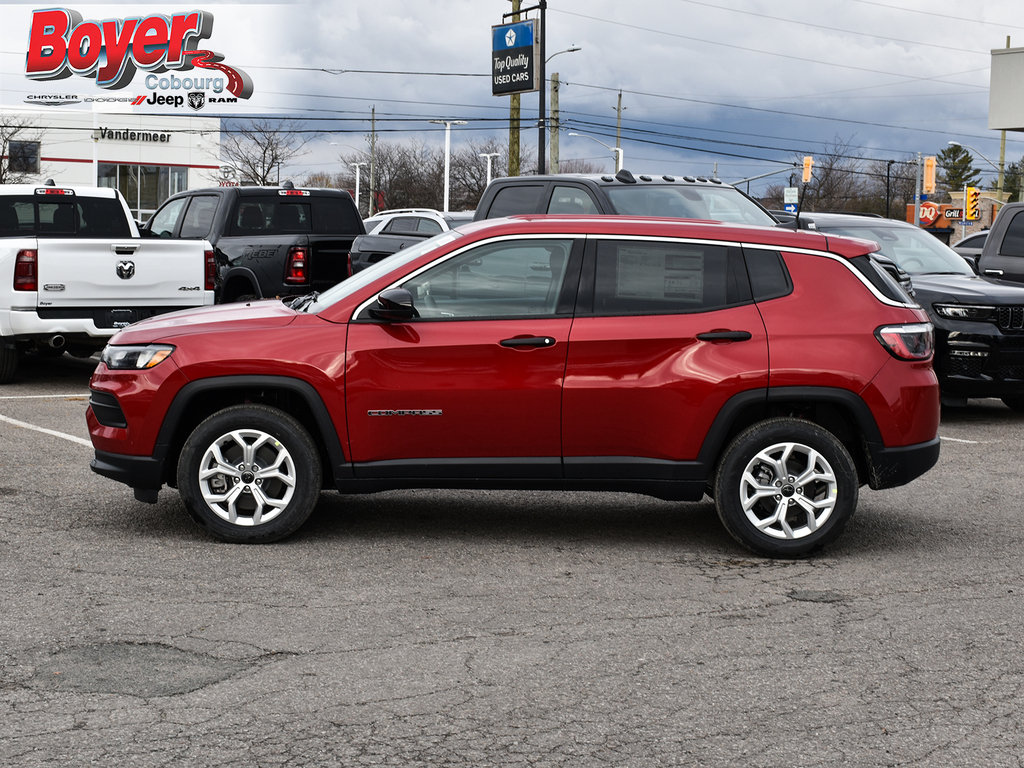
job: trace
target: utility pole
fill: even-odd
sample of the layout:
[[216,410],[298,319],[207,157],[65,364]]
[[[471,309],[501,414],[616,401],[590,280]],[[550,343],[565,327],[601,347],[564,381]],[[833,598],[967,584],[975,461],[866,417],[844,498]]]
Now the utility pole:
[[559,72],[553,72],[551,78],[551,151],[550,172],[554,174],[559,173]]
[[616,138],[616,146],[620,147],[622,146],[621,137],[621,120],[623,107],[622,106],[622,93],[620,89],[618,94],[617,107],[616,106],[617,115]]
[[[1002,205],[1003,201],[1002,195],[1004,188],[1005,148],[1006,150],[1006,130],[1001,130],[1000,151],[998,170],[997,194],[1000,206]],[[1006,36],[1006,48],[1010,49],[1010,36]]]
[[[518,92],[510,95],[509,153],[508,166],[508,176],[520,176],[520,164],[521,160],[520,147],[520,118],[521,96]],[[511,20],[518,22],[522,19],[519,14],[522,0],[511,0],[514,15]]]
[[371,135],[370,150],[369,173],[369,189],[368,216],[372,216],[375,209],[375,143],[376,139],[375,130],[375,104],[371,109]]
[[920,227],[920,212],[922,189],[922,154],[918,151],[916,166],[916,179],[914,203],[914,225]]
[[546,18],[547,0],[539,0],[538,6],[540,19],[539,26],[540,43],[539,48],[539,86],[538,90],[539,102],[538,137],[538,152],[537,173],[543,175],[546,171],[546,159],[545,134],[547,129],[546,122],[546,110],[545,106],[547,85],[546,78]]

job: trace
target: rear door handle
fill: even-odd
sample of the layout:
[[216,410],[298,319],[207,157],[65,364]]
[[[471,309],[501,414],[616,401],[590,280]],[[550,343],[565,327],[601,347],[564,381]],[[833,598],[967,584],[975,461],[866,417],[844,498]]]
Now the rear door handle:
[[750,340],[752,336],[751,332],[744,331],[716,330],[697,334],[696,339],[703,341],[743,341]]
[[515,338],[506,339],[499,342],[502,346],[510,348],[544,348],[553,346],[557,341],[551,337],[517,337]]

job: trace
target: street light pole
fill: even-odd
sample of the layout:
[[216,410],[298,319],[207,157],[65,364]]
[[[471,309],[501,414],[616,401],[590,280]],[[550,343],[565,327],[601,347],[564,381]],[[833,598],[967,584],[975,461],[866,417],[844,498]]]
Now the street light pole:
[[450,177],[450,134],[452,125],[465,125],[468,121],[456,120],[447,121],[445,120],[431,120],[430,122],[434,124],[441,124],[445,125],[445,143],[444,166],[444,203],[443,212],[449,212],[450,187],[449,175]]
[[[998,193],[1002,194],[1002,189],[1004,173],[1004,169],[1002,164],[997,165],[974,147],[957,141],[949,141],[947,145],[954,146],[958,146],[973,152],[995,169],[999,174],[999,185],[997,188]],[[1001,203],[1001,195],[1000,200]]]
[[492,177],[491,175],[492,159],[497,157],[501,154],[496,152],[494,153],[479,153],[480,157],[486,158],[486,182],[488,186],[491,181]]
[[577,136],[590,139],[601,145],[607,149],[613,152],[616,160],[616,172],[622,170],[623,166],[624,153],[621,147],[613,147],[592,136],[575,132],[569,132],[567,136]]
[[[552,173],[559,174],[559,131],[560,127],[559,112],[559,76],[557,72],[551,75],[550,98],[551,113],[550,136],[550,163],[549,168]],[[557,52],[547,57],[547,62],[559,54],[581,51],[581,47],[573,46],[567,49]]]
[[368,164],[365,162],[357,162],[350,165],[355,168],[355,202],[357,210],[359,212],[360,190],[360,167]]

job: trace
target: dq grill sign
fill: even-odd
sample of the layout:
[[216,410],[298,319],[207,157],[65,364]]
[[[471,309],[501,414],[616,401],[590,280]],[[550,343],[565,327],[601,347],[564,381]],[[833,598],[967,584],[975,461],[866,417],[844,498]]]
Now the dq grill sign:
[[60,8],[33,11],[26,61],[26,77],[41,81],[62,79],[75,75],[95,79],[98,86],[105,89],[126,88],[139,69],[150,71],[191,70],[195,67],[217,70],[229,75],[229,89],[235,96],[246,98],[251,94],[252,84],[244,73],[219,63],[224,57],[211,51],[197,49],[199,41],[211,36],[214,18],[206,11],[194,11],[166,16],[162,15],[86,22],[77,11]]

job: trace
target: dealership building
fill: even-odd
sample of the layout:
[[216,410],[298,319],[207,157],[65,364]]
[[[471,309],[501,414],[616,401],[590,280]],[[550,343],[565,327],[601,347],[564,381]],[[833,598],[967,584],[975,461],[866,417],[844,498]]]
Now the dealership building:
[[136,218],[144,221],[169,196],[185,189],[216,186],[226,180],[220,161],[221,122],[219,118],[184,115],[154,115],[56,107],[3,108],[8,133],[11,125],[24,125],[9,140],[7,150],[11,174],[34,183],[52,179],[59,185],[87,185],[113,187],[120,190]]

